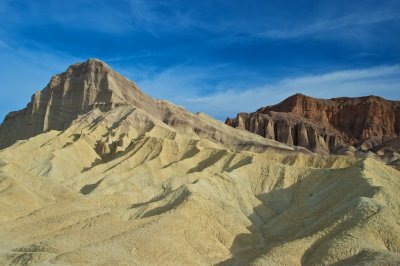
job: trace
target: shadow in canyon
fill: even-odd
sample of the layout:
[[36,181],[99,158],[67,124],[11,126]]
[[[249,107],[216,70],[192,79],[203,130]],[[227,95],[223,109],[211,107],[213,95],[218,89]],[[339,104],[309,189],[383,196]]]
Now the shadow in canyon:
[[[312,241],[304,241],[304,245],[294,254],[285,253],[279,254],[287,260],[299,262],[303,265],[315,265],[319,262],[317,253],[321,251],[323,246],[329,245],[329,241],[335,236],[345,232],[350,228],[369,218],[366,214],[360,214],[357,207],[360,203],[369,202],[371,198],[380,188],[372,186],[362,176],[359,172],[350,177],[343,174],[344,169],[327,170],[323,169],[314,169],[311,173],[290,186],[282,189],[278,189],[256,195],[262,204],[255,207],[252,214],[248,218],[252,223],[247,234],[240,234],[236,236],[230,248],[231,258],[216,264],[217,266],[236,265],[248,265],[263,257],[268,259],[261,262],[270,264],[274,262],[279,265],[279,261],[274,261],[273,257],[268,257],[272,250],[278,250],[282,245],[301,239],[312,239]],[[337,261],[335,265],[344,265],[360,256],[355,249],[355,253],[341,260]]]

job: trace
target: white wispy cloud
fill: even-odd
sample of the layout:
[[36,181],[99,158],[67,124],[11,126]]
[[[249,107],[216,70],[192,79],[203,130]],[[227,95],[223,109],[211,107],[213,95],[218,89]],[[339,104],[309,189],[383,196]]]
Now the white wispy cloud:
[[137,65],[131,68],[115,68],[120,72],[136,82],[144,91],[153,97],[160,99],[167,99],[178,104],[183,104],[186,99],[196,97],[201,95],[205,95],[208,91],[217,89],[214,87],[210,87],[210,81],[217,79],[220,73],[222,73],[226,66],[225,64],[218,64],[210,66],[190,66],[184,63],[163,70],[155,69],[149,66],[143,66]]
[[213,17],[204,16],[204,12],[213,8],[215,4],[211,1],[202,1],[191,5],[183,4],[178,1],[132,0],[120,0],[117,5],[110,1],[80,1],[68,3],[48,0],[41,1],[28,1],[22,8],[17,10],[15,6],[5,1],[0,1],[0,15],[4,15],[0,20],[5,25],[41,25],[54,24],[81,30],[86,29],[97,32],[115,33],[121,35],[138,31],[146,31],[158,37],[165,33],[178,33],[184,30],[189,30],[193,33],[197,30],[216,34],[208,41],[215,45],[227,45],[224,43],[233,43],[250,42],[254,39],[289,39],[313,36],[332,38],[361,38],[364,34],[350,34],[356,31],[384,21],[399,20],[400,16],[398,12],[392,11],[384,6],[375,10],[370,10],[359,13],[350,13],[343,11],[341,16],[331,17],[321,15],[305,19],[300,16],[292,15],[288,17],[275,15],[272,11],[266,10],[266,17],[272,17],[271,21],[260,16],[248,17],[243,18],[232,9],[225,13],[218,13]]
[[[271,83],[259,86],[249,87],[242,83],[236,86],[230,85],[218,84],[213,93],[204,95],[204,81],[208,75],[218,75],[223,69],[214,69],[185,71],[184,68],[174,68],[164,72],[162,74],[141,79],[138,83],[146,92],[153,96],[158,95],[184,107],[193,112],[203,112],[222,120],[239,112],[250,112],[267,105],[278,103],[289,96],[299,92],[316,98],[329,98],[347,96],[352,97],[370,95],[376,95],[391,99],[400,99],[400,64],[391,66],[383,66],[364,69],[351,69],[338,71],[317,75],[312,75],[290,78],[283,78]],[[250,85],[251,80],[247,80]]]
[[[393,12],[388,11],[384,12],[379,12],[363,14],[352,14],[336,18],[328,19],[318,19],[307,24],[300,24],[300,26],[292,26],[288,28],[282,29],[273,29],[267,30],[263,32],[257,33],[255,35],[262,38],[281,39],[289,39],[313,35],[326,33],[330,33],[334,31],[343,30],[354,30],[354,28],[358,28],[371,25],[382,22],[400,19],[400,14]],[[354,39],[358,36],[353,36]]]
[[9,48],[9,45],[4,41],[0,39],[0,48]]
[[173,1],[141,0],[121,0],[117,3],[113,1],[73,1],[67,2],[47,0],[40,1],[28,1],[22,7],[17,10],[15,6],[10,3],[4,2],[1,7],[0,14],[7,14],[7,17],[0,18],[0,21],[5,21],[10,24],[19,25],[23,24],[38,25],[48,25],[49,23],[79,30],[86,29],[96,32],[123,34],[139,31],[146,31],[156,36],[164,29],[170,30],[172,26],[176,30],[200,25],[202,21],[194,18],[189,11],[186,11]]
[[169,54],[166,52],[143,52],[141,53],[136,53],[128,55],[122,56],[112,57],[108,58],[104,58],[103,60],[109,62],[118,62],[135,60],[140,59],[149,58],[153,58],[163,56]]
[[[269,23],[262,20],[258,21],[250,21],[238,23],[240,26],[230,23],[221,23],[217,26],[208,26],[210,31],[223,33],[217,37],[207,40],[206,43],[213,47],[221,47],[228,46],[233,44],[246,45],[257,40],[273,40],[280,41],[296,39],[302,39],[337,40],[342,40],[354,43],[355,41],[364,46],[372,45],[372,43],[379,40],[378,36],[380,32],[372,30],[377,24],[386,22],[399,23],[400,19],[400,13],[384,9],[379,11],[368,10],[371,12],[361,13],[356,13],[335,17],[321,16],[311,17],[305,20],[300,18],[286,18],[284,17],[278,18]],[[204,29],[208,25],[204,23]],[[288,21],[292,22],[289,25]]]
[[126,10],[123,6],[124,1],[121,1],[119,6],[106,1],[73,1],[69,2],[44,0],[42,1],[28,1],[22,5],[14,4],[10,1],[1,1],[4,3],[0,7],[0,21],[6,26],[10,28],[15,27],[20,27],[24,25],[28,25],[32,26],[39,25],[60,25],[67,28],[84,29],[92,30],[97,32],[120,33],[133,29],[132,18],[131,13]]

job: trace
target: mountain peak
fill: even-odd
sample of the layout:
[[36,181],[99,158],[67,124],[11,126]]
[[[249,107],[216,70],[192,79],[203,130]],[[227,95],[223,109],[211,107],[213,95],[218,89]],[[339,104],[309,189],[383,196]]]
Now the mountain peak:
[[88,59],[87,61],[71,65],[66,71],[60,74],[53,76],[47,86],[41,91],[35,93],[26,108],[16,112],[12,112],[8,114],[0,127],[0,132],[2,136],[8,136],[0,141],[0,148],[10,145],[19,139],[25,139],[50,130],[63,130],[67,128],[73,120],[79,116],[97,108],[104,112],[110,110],[116,106],[130,104],[144,109],[150,112],[154,112],[154,101],[148,96],[141,92],[139,88],[131,81],[127,79],[110,68],[107,64],[100,60],[96,59]]
[[83,63],[88,64],[107,65],[105,62],[99,59],[95,58],[90,58],[88,59]]
[[100,73],[114,72],[106,63],[98,59],[92,58],[91,58],[87,60],[86,61],[77,63],[69,66],[66,72],[64,73],[74,73],[78,74],[85,73],[89,72]]
[[312,97],[305,95],[301,93],[297,93],[293,95],[288,98],[312,98]]
[[86,60],[87,61],[77,63],[70,66],[71,67],[92,68],[97,67],[112,69],[103,61],[95,58],[90,58]]

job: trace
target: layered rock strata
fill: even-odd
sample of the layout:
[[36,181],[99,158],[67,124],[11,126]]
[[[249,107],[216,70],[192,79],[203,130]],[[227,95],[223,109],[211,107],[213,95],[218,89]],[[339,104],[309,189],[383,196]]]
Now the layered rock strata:
[[66,72],[53,76],[47,86],[41,91],[36,92],[32,97],[30,103],[23,109],[19,111],[9,113],[0,127],[0,134],[2,138],[0,141],[0,148],[8,146],[18,140],[25,139],[50,130],[65,130],[78,115],[85,114],[91,110],[97,108],[103,111],[109,111],[114,107],[130,103],[140,107],[150,107],[154,106],[152,99],[140,91],[134,83],[115,72],[103,62],[95,59],[89,59],[88,61],[70,66]]
[[354,98],[317,99],[300,94],[296,94],[278,104],[261,108],[253,113],[239,113],[235,118],[226,120],[226,124],[236,128],[244,129],[265,137],[287,144],[301,146],[315,152],[330,153],[346,146],[352,145],[363,150],[367,150],[383,142],[397,137],[400,133],[400,101],[389,101],[379,97],[373,96]]
[[[67,129],[76,120],[82,119],[82,117],[93,111],[105,114],[119,107],[123,107],[129,111],[122,118],[133,116],[137,120],[133,124],[142,130],[149,130],[155,126],[152,120],[171,127],[178,131],[194,138],[209,138],[217,142],[235,149],[253,149],[263,150],[271,146],[277,147],[281,144],[275,143],[259,137],[255,138],[251,133],[235,134],[231,133],[236,130],[219,123],[209,122],[214,120],[201,113],[193,114],[180,107],[166,101],[154,99],[142,92],[133,82],[116,72],[103,62],[96,59],[90,59],[85,62],[72,65],[63,73],[53,76],[51,80],[43,90],[35,93],[32,97],[31,102],[22,110],[9,113],[0,126],[0,149],[5,148],[20,140],[24,140],[52,130],[61,131]],[[110,140],[99,140],[99,144],[96,149],[102,157],[106,158],[116,153],[120,145]],[[110,126],[109,131],[120,126],[116,124]]]

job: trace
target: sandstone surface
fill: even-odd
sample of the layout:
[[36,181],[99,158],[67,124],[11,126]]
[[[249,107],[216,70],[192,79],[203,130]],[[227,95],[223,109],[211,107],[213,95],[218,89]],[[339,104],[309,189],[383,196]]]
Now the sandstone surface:
[[116,72],[103,62],[95,59],[90,59],[85,62],[76,64],[69,67],[66,72],[53,76],[48,85],[41,91],[35,93],[27,107],[19,111],[9,113],[0,126],[0,148],[4,148],[20,140],[24,140],[42,133],[54,130],[62,131],[68,128],[76,118],[96,109],[101,112],[106,112],[120,106],[133,107],[139,109],[154,120],[158,120],[165,124],[172,126],[181,132],[198,137],[205,135],[219,142],[234,146],[239,149],[253,148],[258,149],[265,149],[271,142],[244,133],[232,134],[230,129],[221,129],[220,124],[209,122],[205,114],[192,114],[183,109],[166,101],[153,99],[139,90],[136,84]]
[[[36,110],[33,103],[23,111],[9,117],[3,125],[0,137],[7,147],[0,150],[0,265],[400,265],[400,197],[400,172],[367,154],[331,155],[318,155],[268,139],[246,131],[232,128],[203,114],[194,115],[172,104],[152,99],[142,93],[128,81],[118,75],[114,77],[119,83],[104,83],[88,90],[88,95],[107,94],[108,99],[82,101],[68,94],[75,86],[61,85],[64,96],[50,104],[44,99]],[[99,81],[104,76],[97,66],[104,70],[104,63],[97,61],[72,66],[79,68],[92,64],[96,66],[81,74]],[[14,139],[7,133],[31,128],[28,121],[36,121],[36,129]],[[308,143],[313,143],[313,138],[308,138],[307,125],[303,125],[298,134],[307,135]],[[283,131],[278,138],[289,139],[292,131]],[[51,114],[60,110],[68,111],[62,116]],[[86,88],[77,83],[80,89],[75,94]],[[83,107],[67,109],[72,105]],[[275,134],[270,125],[269,134]]]

